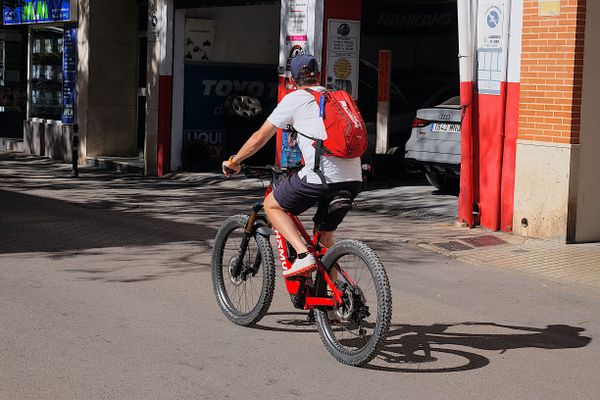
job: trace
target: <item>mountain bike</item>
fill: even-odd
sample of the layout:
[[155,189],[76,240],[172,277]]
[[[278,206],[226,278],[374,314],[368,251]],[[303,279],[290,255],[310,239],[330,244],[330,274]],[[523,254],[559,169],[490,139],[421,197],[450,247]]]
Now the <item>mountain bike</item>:
[[[385,269],[375,252],[362,242],[355,240],[341,240],[328,249],[319,242],[320,233],[317,227],[312,237],[308,234],[299,218],[291,216],[297,228],[317,262],[317,270],[312,273],[284,279],[294,308],[309,310],[309,317],[315,322],[322,341],[331,355],[344,364],[358,366],[366,364],[377,355],[383,344],[390,325],[392,310],[391,290]],[[289,269],[296,257],[294,249],[270,224],[263,212],[263,199],[254,204],[249,214],[234,215],[226,220],[218,231],[214,243],[211,266],[213,287],[219,307],[228,319],[237,325],[250,326],[257,324],[266,314],[272,302],[275,285],[275,259],[270,237],[275,235],[278,257],[284,270]],[[242,171],[247,177],[266,179],[270,181],[264,197],[268,195],[286,174],[294,173],[294,169],[284,169],[274,166],[258,167],[242,166]]]

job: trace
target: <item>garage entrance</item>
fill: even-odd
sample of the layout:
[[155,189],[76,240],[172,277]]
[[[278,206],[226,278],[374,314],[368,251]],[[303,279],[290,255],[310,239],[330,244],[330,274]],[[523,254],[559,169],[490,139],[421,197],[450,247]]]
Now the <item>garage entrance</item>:
[[[183,170],[204,171],[220,169],[220,162],[238,150],[244,142],[263,122],[276,105],[278,80],[280,1],[244,2],[186,1],[180,2],[176,18],[176,28],[175,61],[174,82],[174,93],[183,103],[180,128],[173,130],[175,147],[173,154],[174,160]],[[273,141],[253,157],[252,163],[274,163],[275,150]],[[175,103],[174,112],[179,112]]]
[[[376,0],[362,2],[361,40],[360,51],[360,77],[358,99],[360,108],[367,125],[369,140],[367,160],[372,164],[374,176],[399,177],[406,175],[404,163],[405,145],[410,136],[417,110],[436,106],[459,95],[458,27],[457,0]],[[375,155],[378,96],[379,50],[391,50],[389,133],[387,155]]]

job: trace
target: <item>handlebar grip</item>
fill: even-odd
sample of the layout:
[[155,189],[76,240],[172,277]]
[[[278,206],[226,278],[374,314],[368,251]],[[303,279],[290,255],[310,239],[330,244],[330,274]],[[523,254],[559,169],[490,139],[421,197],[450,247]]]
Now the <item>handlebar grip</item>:
[[236,172],[236,171],[232,169],[227,167],[228,166],[225,166],[223,167],[226,173],[231,174],[235,174]]

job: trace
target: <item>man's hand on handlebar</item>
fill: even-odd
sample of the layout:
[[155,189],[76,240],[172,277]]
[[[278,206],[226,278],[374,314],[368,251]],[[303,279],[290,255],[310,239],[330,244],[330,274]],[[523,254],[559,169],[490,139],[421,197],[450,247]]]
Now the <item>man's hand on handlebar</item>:
[[239,164],[232,163],[231,158],[228,160],[223,161],[222,166],[222,171],[224,175],[228,177],[233,175],[237,175],[241,170],[241,165]]

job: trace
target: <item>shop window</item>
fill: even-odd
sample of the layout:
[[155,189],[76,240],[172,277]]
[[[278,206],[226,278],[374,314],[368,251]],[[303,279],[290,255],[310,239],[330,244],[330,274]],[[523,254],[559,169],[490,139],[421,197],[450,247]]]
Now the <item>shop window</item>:
[[61,120],[62,115],[63,67],[63,29],[54,27],[49,28],[37,29],[32,30],[31,57],[31,106],[30,117],[55,120]]
[[26,107],[26,82],[22,79],[24,76],[26,61],[23,56],[25,49],[21,33],[17,28],[10,30],[0,30],[0,113],[5,112],[23,112]]

